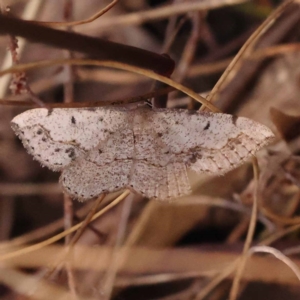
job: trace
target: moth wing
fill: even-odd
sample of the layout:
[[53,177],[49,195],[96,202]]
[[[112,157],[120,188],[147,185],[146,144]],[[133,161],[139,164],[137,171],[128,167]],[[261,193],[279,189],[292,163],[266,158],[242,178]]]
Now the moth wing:
[[156,133],[161,142],[168,147],[169,153],[173,155],[172,161],[176,161],[183,162],[197,172],[220,173],[225,173],[239,165],[248,158],[272,140],[274,136],[270,129],[263,125],[249,119],[242,117],[236,117],[228,114],[181,110],[157,110],[149,114],[149,124]]
[[182,163],[171,163],[164,167],[147,163],[146,161],[139,161],[135,163],[134,168],[129,183],[129,187],[132,188],[148,198],[156,198],[161,200],[165,200],[182,196],[190,193],[191,191],[189,180],[187,176],[186,166]]
[[111,133],[118,131],[121,127],[123,130],[126,126],[130,127],[130,112],[125,109],[96,108],[96,109],[83,108],[79,109],[73,108],[58,108],[51,110],[41,108],[27,111],[15,117],[11,123],[13,129],[22,141],[25,147],[31,155],[43,165],[55,171],[60,171],[78,157],[83,156],[92,149],[96,147],[101,141],[105,141]]
[[65,192],[73,198],[83,201],[96,197],[104,193],[113,192],[122,189],[128,185],[128,179],[131,168],[132,162],[131,160],[114,161],[106,165],[100,166],[93,162],[80,158],[73,162],[63,170],[60,178],[60,182]]

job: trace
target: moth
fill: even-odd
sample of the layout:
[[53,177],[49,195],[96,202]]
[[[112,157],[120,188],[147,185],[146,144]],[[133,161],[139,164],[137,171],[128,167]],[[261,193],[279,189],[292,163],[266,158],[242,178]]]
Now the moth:
[[128,188],[149,198],[157,198],[161,200],[169,199],[185,195],[191,192],[189,180],[187,176],[187,167],[199,173],[212,173],[223,174],[240,165],[257,151],[269,143],[274,136],[270,129],[265,126],[244,117],[236,117],[228,114],[193,111],[181,109],[152,109],[144,107],[133,108],[100,107],[102,108],[57,108],[50,110],[42,108],[29,110],[15,117],[11,123],[13,129],[29,153],[44,166],[52,170],[61,172],[60,182],[64,191],[73,198],[83,201],[96,197],[103,193],[113,192],[124,188]]

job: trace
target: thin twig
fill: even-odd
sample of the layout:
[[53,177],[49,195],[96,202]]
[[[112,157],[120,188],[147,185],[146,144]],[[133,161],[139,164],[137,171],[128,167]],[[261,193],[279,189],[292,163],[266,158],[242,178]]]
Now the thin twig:
[[199,11],[204,10],[210,10],[218,8],[223,6],[239,4],[249,0],[203,0],[201,1],[177,3],[176,5],[165,5],[165,6],[145,11],[138,12],[116,17],[116,16],[108,18],[101,20],[100,24],[101,30],[114,26],[120,26],[139,25],[151,21],[163,19],[176,15],[185,14],[191,12]]
[[253,239],[256,224],[257,220],[258,196],[258,189],[259,173],[259,169],[257,160],[254,156],[253,159],[253,169],[255,182],[255,186],[253,196],[253,204],[249,227],[245,243],[244,244],[243,253],[238,265],[235,277],[234,278],[232,286],[229,297],[230,300],[234,300],[237,298],[238,294],[238,290],[241,278],[246,264],[247,258],[247,254],[248,252]]
[[149,51],[139,48],[102,39],[70,32],[54,29],[18,19],[0,15],[0,34],[4,35],[9,34],[26,38],[34,42],[47,44],[51,46],[87,54],[91,57],[99,59],[116,61],[152,70],[162,75],[170,75],[174,69],[174,61],[168,57]]
[[[41,6],[43,3],[43,1],[37,0],[30,0],[32,1],[27,1],[22,16],[22,18],[27,19],[31,19],[35,18],[39,11]],[[11,79],[11,76],[7,76],[0,79],[0,98],[4,97],[7,91],[7,88]],[[2,62],[1,69],[5,69],[11,66],[11,60],[10,53],[6,53],[4,57]],[[22,54],[26,44],[26,40],[21,39],[18,44],[18,52],[20,58]]]
[[[74,83],[73,85],[74,77],[73,66],[69,65],[64,66],[64,70],[66,74],[66,81],[64,84],[64,103],[70,103],[74,102]],[[64,216],[65,224],[64,229],[68,230],[72,227],[74,215],[73,208],[73,203],[71,197],[65,194],[64,195]],[[67,262],[65,265],[66,270],[69,289],[74,299],[78,298],[76,287],[75,276],[71,265]],[[63,10],[64,21],[68,21],[72,18],[73,8],[73,0],[65,0],[64,3],[64,12]],[[65,238],[65,245],[69,248],[72,236],[68,234]],[[65,56],[67,59],[71,59],[73,55],[71,50],[65,50]],[[67,31],[71,31],[69,27],[65,26]]]
[[282,229],[272,234],[260,242],[258,245],[270,245],[276,241],[283,237],[300,229],[300,222],[299,224],[293,225],[289,227],[285,228]]
[[212,292],[214,288],[230,275],[232,273],[233,273],[237,266],[240,260],[240,259],[235,260],[235,261],[225,268],[217,275],[204,287],[201,290],[197,295],[195,298],[195,300],[202,300],[206,299],[207,295]]
[[76,233],[71,240],[69,244],[70,246],[74,246],[80,238],[82,235],[87,226],[91,221],[93,217],[98,209],[99,206],[104,199],[106,195],[107,194],[103,194],[95,200],[95,203],[93,207],[89,212],[84,221],[82,222],[82,226],[76,232]]
[[[294,2],[294,0],[287,0],[280,5],[257,29],[248,39],[235,57],[231,62],[222,75],[216,84],[207,98],[208,101],[213,101],[216,96],[220,91],[222,87],[230,80],[231,80],[235,73],[237,72],[238,64],[240,64],[241,60],[248,56],[250,54],[259,38],[273,25],[275,21],[285,10],[288,6]],[[201,110],[205,109],[204,105]]]
[[[75,235],[67,240],[66,241],[66,250],[65,252],[54,265],[54,266],[49,269],[44,276],[44,278],[48,278],[54,274],[58,274],[65,265],[66,267],[68,278],[69,287],[75,299],[77,296],[77,292],[76,292],[74,276],[72,269],[71,270],[70,260],[72,260],[72,251],[73,247],[77,242],[80,238],[88,226],[96,212],[100,204],[103,200],[107,194],[102,194],[95,202],[94,207],[91,209],[83,222],[81,222],[81,227],[77,230]],[[65,227],[65,231],[70,229]],[[69,236],[68,234],[65,238]]]
[[114,0],[104,8],[99,11],[90,17],[86,19],[78,21],[60,22],[45,22],[41,21],[37,22],[38,21],[32,21],[35,23],[52,27],[72,27],[85,24],[90,23],[94,21],[103,15],[116,5],[119,1],[120,0]]
[[118,228],[117,236],[116,241],[113,252],[111,258],[110,266],[107,272],[105,280],[103,286],[103,291],[104,299],[108,300],[111,299],[111,295],[113,290],[114,282],[121,262],[124,262],[123,255],[119,253],[120,247],[122,246],[125,236],[127,226],[131,210],[133,199],[133,194],[132,196],[127,197],[124,203],[121,216],[120,222]]
[[254,253],[268,253],[273,255],[287,265],[294,273],[297,277],[300,282],[300,270],[298,266],[290,259],[280,251],[272,247],[266,246],[254,246],[249,250],[249,254],[247,255],[250,255]]
[[[93,101],[83,102],[61,103],[47,103],[47,107],[52,108],[58,108],[79,107],[77,108],[86,107],[100,107],[112,105],[115,106],[120,105],[124,106],[126,104],[136,103],[139,102],[143,102],[153,97],[167,94],[175,89],[171,87],[169,87],[159,89],[137,96],[119,99],[116,99],[104,101]],[[24,106],[28,107],[32,106],[37,107],[32,101],[20,100],[14,100],[10,99],[8,100],[4,99],[0,99],[0,105]],[[13,194],[13,189],[12,192]]]
[[[36,241],[46,237],[54,234],[64,226],[64,222],[63,218],[62,218],[58,220],[39,228],[12,239],[9,241],[7,241],[0,243],[0,248],[1,252],[7,251],[11,251],[13,248],[24,245],[29,244],[31,244]],[[80,218],[86,215],[91,208],[89,203],[87,203],[87,204],[77,211],[76,212],[76,213]]]
[[[62,232],[42,242],[14,251],[1,255],[0,256],[0,262],[15,257],[35,251],[52,244],[70,234],[71,233],[76,231],[82,226],[83,222],[82,222],[75,225],[71,228],[68,230]],[[98,218],[115,206],[125,199],[130,193],[130,191],[129,190],[125,190],[122,194],[109,204],[96,214],[95,214],[91,220],[91,222]]]
[[199,12],[194,12],[191,17],[190,19],[192,23],[192,29],[188,39],[186,43],[182,53],[181,58],[177,66],[176,70],[174,74],[174,79],[178,82],[182,82],[185,77],[189,67],[192,62],[193,61],[197,46],[198,40],[200,36],[200,28],[202,19]]
[[21,70],[27,70],[64,64],[83,65],[91,65],[109,67],[128,71],[132,72],[154,79],[165,83],[184,93],[199,102],[208,107],[211,111],[216,112],[220,112],[220,110],[211,103],[192,90],[166,77],[149,70],[118,62],[114,61],[106,61],[83,59],[60,59],[58,60],[48,60],[18,65],[2,71],[0,71],[0,76],[10,73],[17,72]]

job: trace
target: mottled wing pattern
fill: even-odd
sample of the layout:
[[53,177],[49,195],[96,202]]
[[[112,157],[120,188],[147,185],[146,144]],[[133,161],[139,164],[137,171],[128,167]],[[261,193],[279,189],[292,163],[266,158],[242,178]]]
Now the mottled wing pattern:
[[216,173],[221,174],[225,173],[241,164],[258,150],[270,142],[274,136],[272,132],[265,126],[246,118],[224,114],[195,111],[179,110],[168,110],[160,109],[148,113],[148,124],[152,124],[152,132],[154,131],[157,137],[157,143],[161,144],[164,151],[168,152],[167,163],[178,162],[190,167],[197,172]]
[[96,147],[86,152],[86,155],[75,160],[63,170],[60,181],[65,191],[74,198],[81,200],[90,199],[103,193],[112,192],[128,186],[131,170],[134,145],[133,133],[131,127],[132,118],[124,124],[122,128],[118,128],[115,132],[110,132],[109,136],[104,140],[101,140]]
[[169,199],[188,194],[191,190],[187,174],[187,166],[198,172],[216,173],[222,174],[236,167],[270,141],[273,137],[272,132],[266,127],[248,119],[224,114],[218,114],[181,110],[160,109],[154,110],[142,108],[135,109],[115,108],[99,108],[91,109],[83,108],[81,109],[40,109],[30,110],[12,119],[12,127],[20,138],[30,154],[44,165],[55,171],[62,171],[60,181],[65,191],[74,198],[85,200],[95,197],[105,192],[112,192],[122,188],[128,187],[150,198]]
[[27,111],[15,117],[12,121],[12,127],[17,135],[20,137],[25,147],[31,155],[43,165],[55,171],[60,171],[67,166],[78,157],[85,156],[92,149],[98,146],[101,142],[105,144],[105,141],[114,133],[128,124],[130,117],[126,110],[106,109],[56,109],[50,110],[41,108]]
[[157,127],[160,126],[157,122],[159,120],[153,120],[153,110],[145,109],[141,108],[135,112],[136,114],[134,120],[134,133],[135,141],[134,158],[131,175],[129,183],[130,187],[149,198],[156,198],[164,200],[185,195],[191,192],[189,181],[187,175],[186,165],[182,162],[178,162],[174,159],[174,154],[169,151],[169,146],[161,140],[161,135],[159,131],[157,131]]
[[116,191],[127,186],[129,180],[128,176],[131,168],[132,161],[130,160],[113,161],[104,165],[100,166],[96,163],[80,158],[73,162],[66,168],[63,171],[60,178],[60,182],[63,188],[71,197],[82,201],[96,197],[103,193],[112,192]]
[[191,192],[189,180],[187,176],[186,167],[183,163],[171,163],[164,167],[150,164],[144,161],[138,161],[134,166],[131,178],[130,179],[129,186],[143,195],[149,198],[156,198],[162,200],[166,200],[188,194]]

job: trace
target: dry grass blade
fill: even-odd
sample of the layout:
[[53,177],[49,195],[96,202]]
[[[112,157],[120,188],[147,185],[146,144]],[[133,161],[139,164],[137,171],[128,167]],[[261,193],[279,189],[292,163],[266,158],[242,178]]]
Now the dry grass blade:
[[238,263],[236,272],[230,293],[229,300],[233,300],[237,299],[238,293],[239,284],[246,264],[247,258],[247,254],[253,239],[257,219],[258,201],[258,189],[259,173],[259,169],[257,160],[254,156],[253,161],[253,170],[255,181],[255,187],[253,201],[252,212],[250,220],[250,222],[246,239],[244,245],[242,256],[239,262]]
[[[68,230],[56,235],[53,237],[47,240],[25,248],[8,253],[0,255],[0,261],[4,261],[13,257],[26,254],[40,249],[44,247],[52,244],[68,235],[73,232],[74,232],[80,228],[84,222],[80,222]],[[90,221],[92,222],[108,211],[122,201],[128,196],[130,192],[127,189],[126,191],[122,193],[122,194],[109,204],[103,209],[93,216]]]
[[124,262],[124,255],[120,255],[120,249],[122,245],[124,240],[127,227],[130,213],[132,208],[133,197],[127,197],[124,203],[118,229],[116,241],[111,257],[111,262],[109,268],[107,269],[106,276],[103,286],[103,291],[104,299],[110,300],[111,297],[119,266],[120,266],[121,262]]
[[[35,230],[34,230],[10,240],[11,241],[2,242],[0,245],[0,249],[3,253],[5,249],[6,252],[12,251],[13,248],[19,247],[23,245],[27,245],[42,239],[44,239],[48,236],[55,234],[58,230],[62,229],[64,224],[63,225],[64,221],[63,219],[59,219],[59,220],[53,222]],[[89,202],[87,204],[77,211],[76,210],[76,215],[81,218],[85,216],[89,213],[92,208]]]
[[282,3],[257,29],[251,36],[243,46],[235,57],[228,66],[216,84],[207,98],[208,101],[213,101],[216,96],[220,91],[223,86],[236,74],[238,68],[238,64],[245,58],[249,56],[259,38],[262,36],[275,21],[286,9],[290,5],[295,1],[293,0],[287,0]]
[[292,270],[297,277],[300,282],[300,270],[298,266],[290,259],[286,256],[280,251],[272,247],[264,246],[254,246],[256,247],[252,247],[249,251],[249,255],[253,254],[254,253],[267,253],[271,254],[284,263]]
[[36,23],[52,27],[72,27],[76,26],[90,23],[101,17],[103,15],[116,5],[119,1],[120,0],[114,0],[104,8],[90,17],[84,20],[77,21],[61,22],[33,22]]
[[[34,0],[29,2],[28,2],[25,8],[24,12],[22,16],[26,19],[34,19],[36,16],[41,7],[42,3],[40,0]],[[6,91],[7,93],[7,88],[12,77],[8,76],[0,79],[0,98],[4,98]],[[1,66],[1,69],[5,69],[11,66],[11,57],[10,53],[6,53]],[[26,42],[25,40],[20,40],[18,44],[18,54],[21,55],[24,49]]]
[[216,112],[220,112],[216,107],[205,99],[190,89],[164,76],[162,76],[152,71],[117,62],[113,61],[100,61],[96,60],[76,59],[60,59],[62,60],[41,61],[34,63],[21,64],[2,71],[0,71],[0,76],[21,71],[30,70],[40,68],[53,66],[65,64],[78,65],[88,65],[101,66],[119,69],[135,73],[151,78],[164,83],[184,93],[192,98],[197,101],[208,107],[211,111]]
[[[184,206],[193,205],[201,205],[214,206],[228,209],[251,215],[252,211],[246,207],[239,203],[236,203],[226,199],[221,198],[217,198],[205,196],[187,196],[189,197],[184,197],[183,199],[176,202],[175,205],[180,205]],[[264,224],[269,232],[274,232],[276,229],[273,223],[271,222],[261,214],[257,214],[257,220],[258,220]]]
[[[127,256],[128,250],[127,246],[119,249],[118,254],[121,257],[128,257],[125,264],[117,266],[120,273],[120,278],[128,278],[128,274],[137,278],[148,274],[170,274],[189,277],[202,276],[209,278],[216,278],[220,273],[220,278],[233,278],[232,267],[236,264],[241,254],[224,251],[210,251],[190,248],[158,249],[160,248],[153,249],[142,247],[130,247],[130,256]],[[248,281],[260,281],[266,283],[279,283],[291,286],[299,286],[299,279],[291,272],[289,268],[282,268],[282,263],[269,256],[252,256],[248,258],[247,271],[244,273],[243,280]],[[75,245],[68,261],[74,269],[84,271],[91,271],[104,272],[108,269],[110,265],[113,248],[105,246],[93,246]],[[52,245],[23,256],[17,256],[8,260],[5,264],[20,268],[36,268],[45,267],[57,263],[57,257],[65,255],[65,246]],[[299,267],[300,261],[294,258],[294,263]],[[279,278],[278,273],[281,274]]]
[[298,43],[291,43],[287,45],[277,45],[275,46],[257,50],[247,57],[247,60],[260,60],[260,59],[273,57],[279,55],[284,55],[288,54],[292,52],[299,52],[300,50],[300,44]]
[[120,26],[139,25],[143,23],[155,20],[163,19],[172,16],[196,11],[205,10],[215,9],[223,6],[239,4],[249,0],[205,0],[200,2],[178,3],[175,5],[168,5],[163,7],[141,12],[129,14],[122,16],[111,18],[107,18],[101,21],[100,25],[102,29],[113,26]]
[[296,231],[300,229],[300,224],[298,224],[282,229],[281,230],[274,233],[259,243],[259,245],[270,245],[276,241],[280,239],[286,235],[287,235]]
[[[13,290],[19,294],[29,298],[43,300],[49,299],[49,295],[55,299],[59,299],[63,300],[72,299],[72,295],[66,289],[43,280],[33,275],[29,275],[12,269],[6,268],[2,268],[0,275],[0,282],[8,286]],[[78,297],[78,300],[83,299],[91,300],[96,298],[90,297]]]
[[[139,96],[119,99],[115,99],[106,101],[98,101],[82,102],[60,103],[47,103],[47,107],[51,108],[55,108],[62,107],[60,108],[75,107],[79,107],[77,108],[86,107],[100,107],[112,105],[122,105],[139,102],[144,102],[149,99],[155,96],[165,95],[174,90],[171,86],[166,88],[158,89],[148,93],[143,94]],[[0,99],[0,105],[23,106],[29,107],[32,106],[36,106],[32,101],[20,100],[4,99]]]
[[215,289],[218,284],[219,284],[224,280],[229,277],[230,274],[234,273],[237,267],[240,262],[240,259],[235,260],[232,264],[225,268],[217,275],[197,294],[196,299],[197,300],[204,300],[208,295],[210,293]]
[[82,221],[82,225],[80,228],[76,233],[71,240],[69,244],[69,246],[71,246],[75,245],[82,235],[87,226],[91,221],[96,213],[97,210],[99,206],[104,199],[106,195],[107,194],[103,194],[95,200],[95,204],[94,206],[89,212],[87,216],[83,222]]

